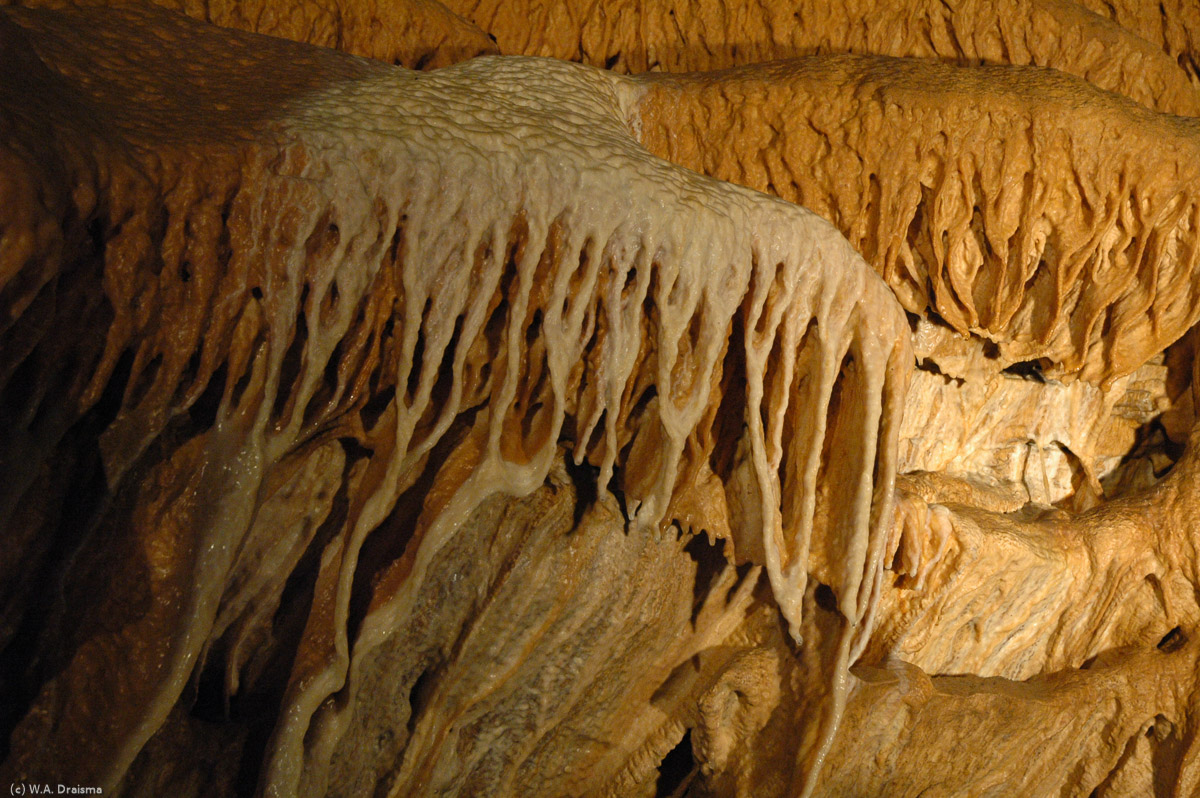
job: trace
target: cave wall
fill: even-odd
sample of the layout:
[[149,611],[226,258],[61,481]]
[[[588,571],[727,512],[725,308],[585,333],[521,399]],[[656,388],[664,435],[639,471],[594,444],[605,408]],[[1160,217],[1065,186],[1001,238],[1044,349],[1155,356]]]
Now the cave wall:
[[981,3],[555,3],[38,3],[0,7],[0,783],[96,786],[119,795],[1193,795],[1200,787],[1197,759],[1197,445],[1192,438],[1200,236],[1200,99],[1190,6],[1029,1],[1000,12]]

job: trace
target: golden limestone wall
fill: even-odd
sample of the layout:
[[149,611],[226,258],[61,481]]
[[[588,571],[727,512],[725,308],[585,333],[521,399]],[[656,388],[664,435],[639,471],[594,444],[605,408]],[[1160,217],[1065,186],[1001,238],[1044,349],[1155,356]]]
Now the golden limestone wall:
[[1189,4],[902,2],[386,2],[36,2],[0,7],[0,786],[60,783],[123,795],[655,796],[1192,795],[1199,792],[1200,438],[1193,439],[1195,326],[1200,317],[1200,90],[1194,57],[1200,21]]

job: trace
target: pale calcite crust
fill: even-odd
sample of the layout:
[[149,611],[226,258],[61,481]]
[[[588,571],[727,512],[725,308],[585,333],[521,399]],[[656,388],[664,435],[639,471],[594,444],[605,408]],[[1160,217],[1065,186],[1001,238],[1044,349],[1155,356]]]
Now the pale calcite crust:
[[1081,380],[1067,384],[1026,379],[1007,374],[986,379],[955,379],[919,369],[914,375],[907,396],[899,457],[901,472],[937,472],[953,477],[977,480],[988,487],[1015,487],[1014,501],[1003,509],[1016,510],[1028,502],[1048,506],[1081,494],[1104,496],[1102,481],[1111,476],[1137,442],[1138,430],[1151,423],[1170,406],[1165,383],[1166,366],[1149,363],[1131,375],[1117,379],[1108,390]]
[[[208,149],[228,163],[228,241],[208,211],[174,210],[174,188],[159,200],[153,172],[128,178],[143,196],[106,258],[105,279],[146,279],[139,266],[161,245],[160,296],[191,291],[201,255],[225,247],[230,280],[210,301],[238,302],[232,331],[187,341],[175,320],[133,311],[112,328],[90,382],[102,381],[122,348],[135,346],[125,399],[102,443],[109,488],[117,490],[169,420],[192,412],[223,358],[210,428],[171,453],[148,481],[166,489],[136,497],[129,542],[146,547],[156,595],[176,596],[143,624],[169,636],[144,638],[136,625],[90,640],[38,697],[16,732],[11,772],[32,778],[66,756],[86,775],[113,786],[179,696],[210,631],[255,626],[240,616],[271,600],[264,578],[245,568],[295,563],[321,519],[267,544],[273,510],[257,502],[268,482],[315,496],[345,462],[308,459],[300,472],[282,471],[296,447],[363,419],[332,421],[362,384],[334,357],[381,292],[399,312],[383,380],[395,380],[396,393],[358,433],[375,452],[341,530],[322,554],[314,598],[262,779],[266,794],[288,795],[323,778],[319,751],[336,742],[355,704],[359,663],[407,618],[429,565],[480,501],[492,494],[526,495],[543,483],[562,443],[596,466],[603,498],[616,471],[633,528],[660,529],[672,518],[673,497],[699,480],[726,491],[709,469],[710,454],[745,437],[746,455],[724,476],[744,515],[696,518],[705,529],[720,525],[760,553],[782,613],[798,637],[809,569],[815,569],[839,597],[846,621],[832,670],[838,683],[867,640],[890,512],[896,432],[910,351],[905,320],[892,295],[830,225],[794,205],[708,179],[658,160],[639,147],[625,125],[638,88],[597,70],[550,61],[484,60],[423,76],[323,54],[304,64],[280,43],[254,42],[278,50],[269,82],[247,72],[238,97],[199,61],[176,73],[156,70],[156,41],[189,42],[220,66],[251,42],[147,10],[9,13],[8,51],[36,51],[57,91],[109,122],[85,138],[96,160],[129,152],[115,167],[137,169],[144,157],[171,175],[175,159]],[[415,534],[420,547],[375,576],[369,606],[352,641],[346,628],[359,551],[453,426],[460,441],[436,474]],[[155,674],[81,706],[52,710],[54,691],[102,667],[130,674],[148,660],[159,660]],[[733,441],[715,435],[723,379],[744,381],[743,425]],[[166,233],[137,230],[148,207],[162,201]],[[838,688],[813,761],[829,746],[844,688]],[[236,689],[240,636],[235,634],[226,687]],[[810,564],[811,540],[820,513],[820,564]],[[181,363],[197,370],[194,387],[179,387]],[[91,84],[83,65],[106,70],[103,84]],[[186,491],[166,490],[191,470]],[[135,307],[147,301],[141,287],[129,296]]]
[[[202,20],[348,50],[376,61],[205,25],[159,9],[0,10],[0,684],[1,778],[97,783],[120,795],[1054,795],[1190,795],[1200,789],[1197,494],[1195,121],[1196,100],[1186,6],[1156,5],[1161,42],[1120,3],[1089,11],[1063,0],[1016,3],[1003,15],[980,3],[451,4],[469,23],[435,3],[193,4],[170,5]],[[487,30],[503,49],[589,62],[494,57],[420,74],[377,62],[437,67],[492,48]],[[815,56],[704,74],[619,76],[619,71],[712,69],[795,55]]]

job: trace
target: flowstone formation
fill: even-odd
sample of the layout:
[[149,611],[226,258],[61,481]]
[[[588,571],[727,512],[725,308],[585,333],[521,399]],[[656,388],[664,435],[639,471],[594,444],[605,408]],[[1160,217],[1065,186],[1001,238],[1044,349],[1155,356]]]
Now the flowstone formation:
[[402,2],[71,4],[38,0],[0,15],[0,782],[95,786],[117,795],[545,795],[643,796],[1192,795],[1200,791],[1199,601],[1200,437],[1193,437],[1200,288],[1200,92],[1190,6],[1028,0],[1003,13],[971,2],[680,4]]

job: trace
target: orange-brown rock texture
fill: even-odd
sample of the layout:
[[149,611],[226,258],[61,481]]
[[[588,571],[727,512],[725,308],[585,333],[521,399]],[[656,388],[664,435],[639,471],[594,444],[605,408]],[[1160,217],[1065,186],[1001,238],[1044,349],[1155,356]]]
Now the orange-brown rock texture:
[[1188,3],[945,0],[564,2],[37,0],[0,6],[0,789],[134,796],[1192,796],[1200,793],[1200,428],[1195,428],[1200,310],[1200,18]]

